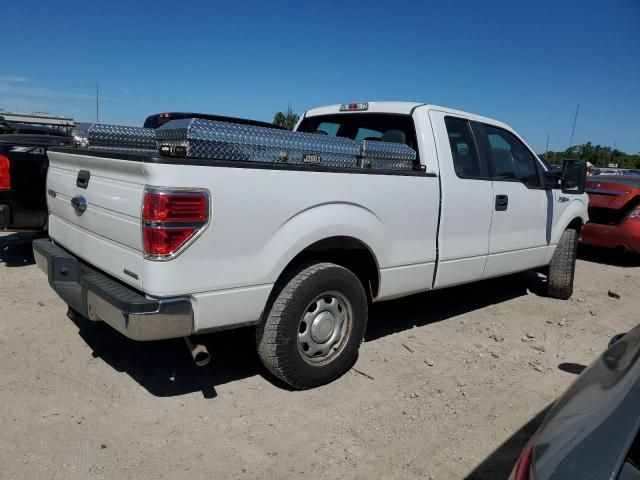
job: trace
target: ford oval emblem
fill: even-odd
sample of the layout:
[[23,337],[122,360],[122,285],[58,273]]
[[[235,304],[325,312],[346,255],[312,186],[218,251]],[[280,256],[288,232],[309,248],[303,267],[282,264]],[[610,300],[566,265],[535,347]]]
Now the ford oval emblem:
[[87,207],[87,202],[85,198],[81,195],[76,195],[78,196],[74,196],[71,200],[71,204],[74,209],[75,213],[79,216],[80,216],[86,211]]

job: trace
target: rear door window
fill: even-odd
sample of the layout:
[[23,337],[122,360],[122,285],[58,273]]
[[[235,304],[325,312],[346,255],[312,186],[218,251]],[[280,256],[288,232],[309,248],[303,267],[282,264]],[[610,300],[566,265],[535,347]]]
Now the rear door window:
[[452,155],[453,163],[456,174],[459,178],[482,178],[487,176],[482,166],[476,147],[469,121],[462,119],[451,117],[445,117],[445,123]]

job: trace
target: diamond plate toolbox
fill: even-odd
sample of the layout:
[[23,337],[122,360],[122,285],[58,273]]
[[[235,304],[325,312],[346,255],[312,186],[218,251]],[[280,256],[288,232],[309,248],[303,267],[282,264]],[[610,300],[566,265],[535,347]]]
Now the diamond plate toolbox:
[[111,151],[124,153],[157,154],[158,150],[154,129],[147,128],[105,124],[96,124],[91,125],[87,130],[85,134],[88,145],[88,149],[94,151]]
[[368,168],[390,170],[409,170],[413,169],[416,159],[416,152],[406,144],[366,140],[360,141],[361,147],[361,163],[363,167]]
[[359,142],[346,138],[225,122],[199,119],[181,119],[171,121],[157,129],[105,124],[93,124],[83,131],[78,130],[74,136],[79,147],[95,151],[150,155],[165,155],[188,158],[300,165],[316,165],[326,167],[351,169],[398,170],[413,170],[416,160],[416,152],[405,144],[366,140]]
[[349,169],[368,168],[392,170],[413,170],[416,153],[407,145],[370,141],[358,142],[350,139],[311,133],[307,133],[199,119],[172,120],[156,130],[156,137],[161,153],[190,158],[200,158],[300,165],[315,165]]
[[175,153],[177,147],[184,147],[186,158],[209,158],[213,159],[292,164],[296,165],[315,164],[331,167],[358,168],[359,143],[343,138],[330,138],[316,134],[292,132],[284,130],[199,119],[172,120],[157,130],[157,140],[160,147],[167,146]]

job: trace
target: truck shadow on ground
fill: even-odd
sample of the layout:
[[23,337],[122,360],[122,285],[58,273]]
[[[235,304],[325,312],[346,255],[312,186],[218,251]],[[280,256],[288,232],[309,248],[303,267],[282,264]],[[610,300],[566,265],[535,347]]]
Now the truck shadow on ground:
[[4,263],[8,267],[18,267],[32,265],[35,263],[32,248],[32,244],[33,240],[46,237],[46,233],[30,233],[23,232],[5,235],[0,237],[0,263]]
[[590,262],[628,268],[640,266],[640,254],[634,252],[630,252],[618,249],[605,248],[580,244],[578,251],[578,258]]
[[528,441],[541,425],[551,406],[549,405],[515,433],[469,473],[465,478],[467,480],[484,480],[507,479],[520,454]]
[[543,295],[546,287],[546,277],[534,271],[530,271],[517,274],[415,295],[411,297],[374,304],[370,310],[369,321],[365,341],[372,341],[384,336],[421,326],[437,322],[475,310],[481,309],[491,305],[500,303],[529,294]]
[[195,366],[184,339],[144,342],[136,342],[128,339],[104,323],[91,321],[81,316],[77,316],[71,319],[78,326],[80,336],[92,348],[94,357],[100,358],[117,371],[127,374],[154,396],[163,397],[177,396],[201,391],[205,398],[214,398],[218,395],[214,386],[224,384],[263,373],[255,349],[255,334],[253,328],[242,328],[199,337],[199,341],[206,345],[213,358],[207,366],[201,367]]
[[[255,348],[255,332],[253,328],[242,328],[199,337],[200,341],[206,345],[212,355],[212,362],[203,368],[195,366],[183,339],[151,342],[133,342],[103,323],[91,321],[82,317],[71,318],[79,329],[79,334],[92,349],[94,357],[99,357],[116,370],[127,374],[154,396],[165,397],[201,392],[205,398],[213,398],[218,394],[214,387],[260,374],[276,387],[288,389],[286,385],[269,375],[259,361]],[[423,326],[517,297],[542,290],[544,285],[543,277],[535,272],[527,272],[500,279],[486,281],[372,305],[366,341],[370,342],[385,336],[417,326]]]

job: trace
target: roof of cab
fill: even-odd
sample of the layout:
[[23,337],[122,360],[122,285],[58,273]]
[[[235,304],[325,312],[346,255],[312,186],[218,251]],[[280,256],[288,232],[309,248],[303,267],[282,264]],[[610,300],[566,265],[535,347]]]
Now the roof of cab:
[[401,101],[369,101],[367,110],[357,111],[340,111],[341,104],[336,104],[314,108],[307,111],[304,116],[309,117],[321,115],[340,114],[381,113],[392,113],[410,115],[418,107],[424,107],[430,110],[435,110],[440,111],[461,117],[506,128],[511,130],[511,127],[504,123],[490,118],[459,110],[426,103]]
[[342,113],[387,113],[410,114],[413,109],[424,104],[425,103],[397,101],[377,101],[372,102],[368,102],[368,109],[364,111],[360,111],[340,112],[341,104],[337,104],[319,107],[308,110],[305,114],[305,116],[312,116]]

